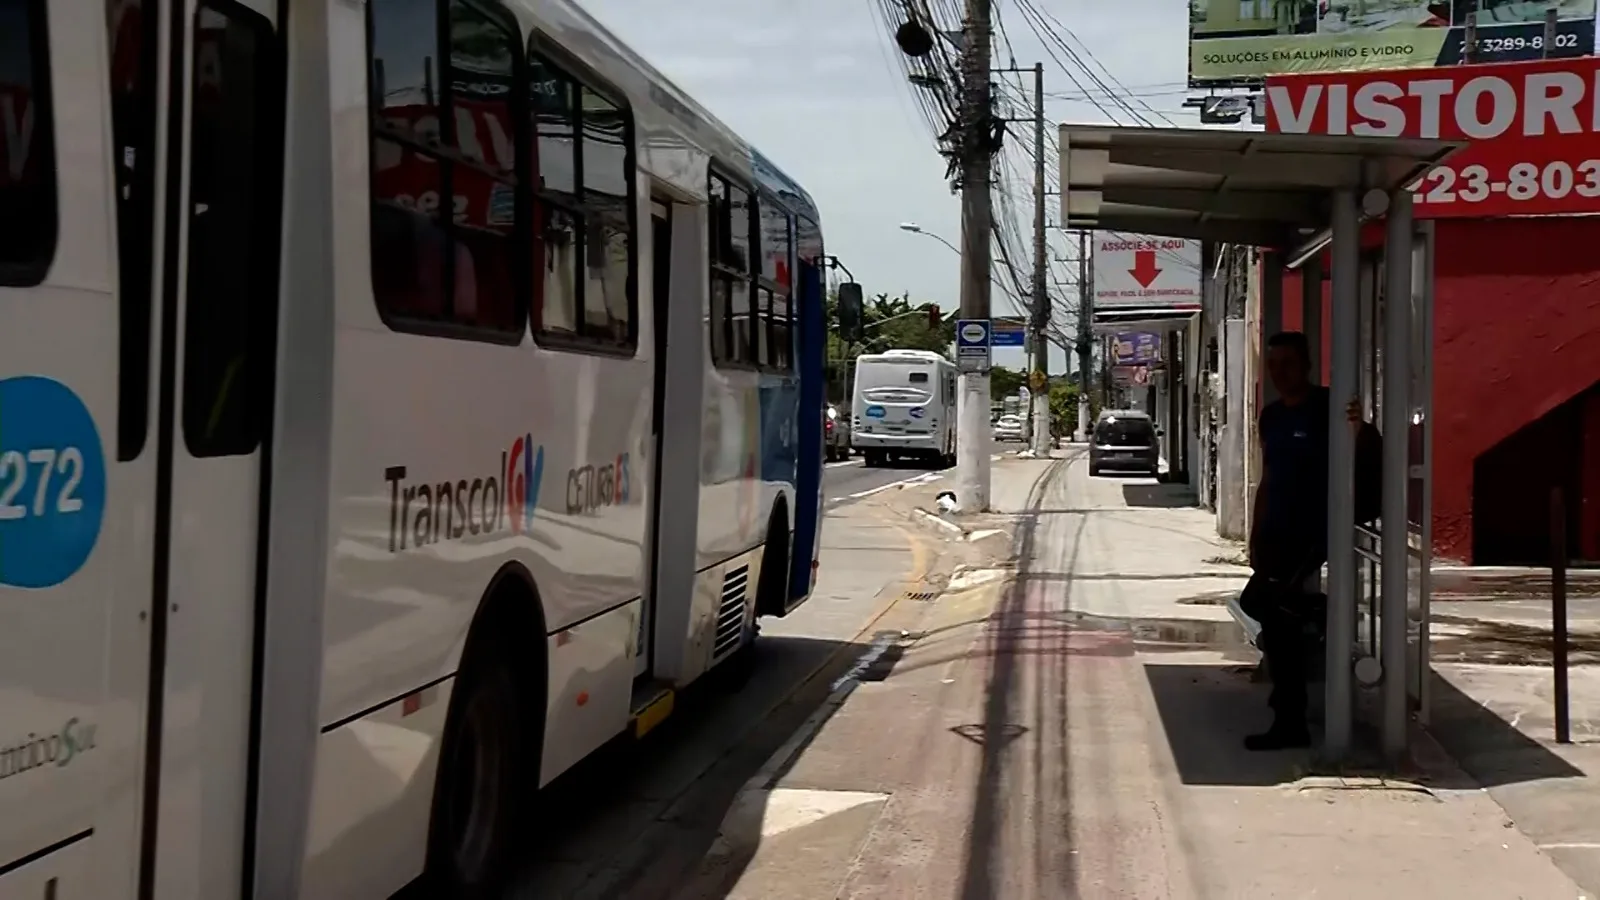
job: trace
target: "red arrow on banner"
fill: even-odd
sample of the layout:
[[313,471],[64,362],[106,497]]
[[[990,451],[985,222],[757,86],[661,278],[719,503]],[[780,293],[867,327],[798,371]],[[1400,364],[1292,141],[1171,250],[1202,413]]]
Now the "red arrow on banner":
[[1151,250],[1136,250],[1134,267],[1128,271],[1142,288],[1148,289],[1163,270],[1155,266],[1155,250]]

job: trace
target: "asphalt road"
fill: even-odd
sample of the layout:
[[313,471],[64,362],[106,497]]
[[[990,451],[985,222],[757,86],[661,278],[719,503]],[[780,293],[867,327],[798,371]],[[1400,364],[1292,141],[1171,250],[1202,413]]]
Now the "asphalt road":
[[674,715],[641,742],[620,740],[558,779],[542,796],[539,819],[548,825],[529,850],[527,868],[509,898],[533,898],[653,900],[666,897],[694,870],[715,837],[726,810],[743,785],[827,696],[831,683],[866,653],[874,622],[903,594],[907,583],[918,580],[939,562],[939,543],[880,505],[849,496],[926,472],[918,470],[864,470],[859,461],[828,470],[828,495],[844,497],[829,513],[817,588],[809,602],[783,620],[765,619],[749,672],[713,673],[683,695]]
[[[862,458],[858,454],[849,460],[825,464],[823,490],[825,502],[829,508],[849,504],[902,484],[918,481],[929,481],[953,475],[953,470],[931,468],[924,464],[911,461],[903,461],[875,468],[866,467]],[[1019,443],[994,444],[995,457],[1022,449]]]

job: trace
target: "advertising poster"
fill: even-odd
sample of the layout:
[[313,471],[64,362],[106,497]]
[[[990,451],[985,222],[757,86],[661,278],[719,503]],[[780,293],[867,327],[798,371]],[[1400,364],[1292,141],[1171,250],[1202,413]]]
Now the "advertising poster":
[[1159,363],[1160,355],[1161,336],[1155,333],[1143,332],[1117,333],[1113,340],[1113,365],[1118,366],[1148,365]]
[[[1463,61],[1467,21],[1475,23],[1477,44],[1474,61],[1488,63],[1586,56],[1594,54],[1596,0],[1556,0],[1547,3],[1522,0],[1190,0],[1190,82],[1193,87],[1255,81],[1276,74],[1386,70],[1457,65]],[[1545,48],[1546,11],[1553,7],[1558,17],[1553,47]]]
[[1459,140],[1467,144],[1413,186],[1416,217],[1433,218],[1600,213],[1600,59],[1585,58],[1419,70],[1283,76],[1269,78],[1265,92],[1268,132]]

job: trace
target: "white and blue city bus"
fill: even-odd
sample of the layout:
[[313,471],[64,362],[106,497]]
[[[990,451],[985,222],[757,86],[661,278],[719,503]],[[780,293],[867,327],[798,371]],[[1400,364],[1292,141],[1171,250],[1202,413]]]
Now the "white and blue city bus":
[[516,842],[536,790],[617,735],[644,732],[671,712],[674,694],[750,645],[758,616],[792,612],[814,587],[821,515],[823,330],[820,216],[805,192],[568,0],[0,0],[0,810],[0,899],[207,900],[223,897],[379,898],[427,876],[438,897],[491,888],[525,847]]

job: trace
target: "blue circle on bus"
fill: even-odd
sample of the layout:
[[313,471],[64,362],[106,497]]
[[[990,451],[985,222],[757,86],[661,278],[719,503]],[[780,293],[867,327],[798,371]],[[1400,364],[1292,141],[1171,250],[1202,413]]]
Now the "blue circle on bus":
[[33,589],[53,587],[67,580],[84,565],[96,545],[104,517],[106,500],[106,470],[99,432],[86,406],[72,390],[54,379],[29,375],[0,380],[0,585]]
[[873,405],[868,407],[865,411],[865,416],[872,418],[883,418],[887,415],[885,407]]

